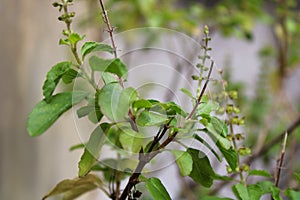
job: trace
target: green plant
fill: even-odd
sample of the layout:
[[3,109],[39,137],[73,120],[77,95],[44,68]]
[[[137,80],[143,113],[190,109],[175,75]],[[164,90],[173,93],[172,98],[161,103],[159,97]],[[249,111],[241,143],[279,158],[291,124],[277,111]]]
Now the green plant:
[[[220,71],[221,80],[216,82],[216,90],[208,94],[206,90],[210,81],[214,63],[209,54],[212,49],[208,46],[210,39],[208,26],[204,27],[204,37],[201,45],[203,52],[199,57],[198,74],[191,76],[197,82],[196,95],[184,87],[182,91],[191,99],[192,107],[191,111],[186,111],[179,105],[173,102],[162,102],[157,100],[141,98],[136,89],[132,87],[125,87],[128,71],[126,66],[118,56],[112,28],[102,0],[100,1],[104,22],[110,37],[111,46],[103,43],[91,42],[85,42],[81,47],[80,55],[78,52],[78,43],[85,38],[73,30],[71,26],[75,13],[68,10],[73,0],[61,0],[61,2],[56,2],[52,4],[64,13],[58,19],[66,24],[66,29],[62,31],[65,37],[58,42],[69,47],[74,57],[74,61],[65,61],[54,65],[48,73],[43,86],[44,99],[37,104],[29,115],[27,129],[30,136],[37,136],[43,133],[64,113],[77,105],[81,106],[77,111],[78,118],[87,117],[96,127],[91,134],[87,143],[76,145],[71,149],[84,148],[83,153],[78,165],[79,169],[78,178],[71,180],[64,180],[57,184],[43,199],[54,195],[63,194],[63,199],[74,199],[82,194],[95,189],[100,189],[111,199],[138,199],[143,193],[135,186],[144,184],[153,199],[171,199],[162,182],[156,177],[150,177],[143,169],[160,154],[169,152],[175,157],[175,161],[182,176],[189,176],[199,185],[211,188],[215,179],[234,183],[232,189],[237,199],[258,199],[265,194],[271,194],[273,199],[281,199],[278,185],[286,144],[287,136],[285,137],[275,185],[271,180],[259,181],[253,184],[248,184],[248,178],[252,176],[272,177],[266,170],[250,169],[250,163],[244,163],[242,157],[251,156],[251,150],[242,143],[245,135],[235,132],[235,126],[244,125],[244,118],[240,113],[240,109],[237,105],[238,98],[238,92],[231,89],[223,78],[222,71]],[[224,158],[228,164],[227,168],[228,174],[238,174],[240,179],[236,179],[232,176],[225,176],[217,174],[211,164],[207,155],[200,149],[189,147],[182,141],[186,139],[194,140],[205,147],[220,161]],[[61,80],[66,84],[73,84],[75,79],[80,79],[90,86],[90,90],[76,90],[54,94],[56,87]],[[101,159],[101,151],[104,146],[110,147],[115,154],[109,158]],[[287,189],[284,194],[293,200],[299,198],[300,193],[291,189]],[[93,52],[101,52],[111,54],[113,58],[109,59],[92,55]],[[214,147],[202,137],[201,133],[205,134],[215,143],[216,147]],[[214,196],[205,196],[200,194],[201,199],[225,199]],[[180,144],[181,148],[174,148],[169,145],[174,142]],[[101,76],[101,87],[96,80],[96,75]],[[154,137],[147,137],[147,133],[152,132],[155,131]],[[88,62],[88,68],[83,67],[83,62]],[[126,186],[121,188],[121,181],[126,182]],[[299,182],[299,174],[295,174],[295,175]]]

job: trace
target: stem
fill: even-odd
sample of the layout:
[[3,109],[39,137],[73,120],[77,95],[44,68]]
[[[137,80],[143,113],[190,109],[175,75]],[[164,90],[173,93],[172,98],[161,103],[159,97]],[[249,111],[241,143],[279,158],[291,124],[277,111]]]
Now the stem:
[[277,166],[277,170],[275,178],[275,185],[277,188],[279,183],[280,177],[280,175],[282,167],[285,154],[286,146],[287,138],[288,134],[286,131],[285,133],[282,145],[282,149],[280,159]]
[[113,49],[114,57],[117,58],[117,50],[114,40],[113,33],[114,29],[111,27],[110,22],[108,17],[107,12],[105,8],[104,4],[102,0],[99,0],[103,15],[103,20],[104,22],[107,26],[107,32],[109,33]]
[[214,63],[214,61],[212,61],[211,64],[207,78],[207,79],[204,85],[198,98],[196,101],[196,103],[193,109],[190,114],[186,117],[186,121],[187,120],[191,119],[196,111],[196,110],[200,103],[206,89],[211,75],[212,70]]
[[288,55],[288,32],[286,22],[287,13],[288,9],[287,2],[286,4],[285,0],[279,0],[279,7],[281,7],[283,8],[283,12],[281,13],[279,13],[279,22],[278,20],[279,25],[282,30],[282,35],[275,35],[277,36],[278,44],[278,55],[279,53],[278,60],[278,73],[280,88],[282,87],[283,81],[286,75],[287,59]]
[[[238,151],[238,147],[236,142],[236,138],[233,130],[233,126],[231,122],[229,126],[230,130],[230,134],[232,137],[232,142],[235,150]],[[238,172],[239,174],[241,183],[244,184],[246,184],[245,179],[243,175],[242,169],[241,171],[240,168]],[[238,154],[237,159],[239,169],[241,165],[240,157]],[[231,121],[232,116],[230,114],[229,119]],[[234,168],[233,170],[235,170]]]
[[[113,50],[114,57],[117,58],[118,58],[117,53],[117,48],[114,40],[114,36],[113,31],[114,33],[114,29],[111,25],[107,14],[107,10],[106,10],[104,5],[103,0],[99,0],[99,1],[101,8],[102,12],[103,20],[107,27],[107,31],[109,34],[109,35],[111,42]],[[132,129],[138,132],[138,129],[135,120],[135,116],[133,114],[132,110],[130,109],[128,113],[130,119],[129,123],[130,122]],[[122,88],[124,88],[124,83],[122,79],[123,78],[117,78],[119,79],[119,83]]]
[[131,190],[139,181],[138,179],[142,171],[146,164],[150,162],[155,156],[161,152],[160,150],[161,150],[167,146],[167,145],[173,141],[176,136],[178,132],[175,132],[167,138],[158,148],[157,151],[144,154],[141,150],[141,153],[140,151],[139,162],[134,172],[129,179],[127,184],[124,189],[119,199],[120,200],[126,200],[127,197]]

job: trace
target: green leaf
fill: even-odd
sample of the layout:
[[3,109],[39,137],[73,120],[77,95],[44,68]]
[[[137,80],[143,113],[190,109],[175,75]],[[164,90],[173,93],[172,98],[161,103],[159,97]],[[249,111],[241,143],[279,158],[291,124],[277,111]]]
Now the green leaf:
[[213,124],[209,122],[206,126],[207,130],[208,130],[208,134],[209,134],[213,141],[215,141],[219,142],[222,147],[226,149],[230,149],[232,146],[231,147],[231,143],[228,139],[221,135],[221,133],[217,131]]
[[77,33],[73,33],[68,37],[70,38],[68,38],[71,44],[75,46],[77,43],[85,38],[85,36],[81,36]]
[[177,165],[179,168],[180,172],[182,176],[188,176],[191,172],[193,168],[193,160],[190,154],[186,152],[177,150],[171,150],[170,152],[175,156]]
[[271,193],[271,188],[275,186],[274,185],[272,182],[268,181],[261,181],[256,184],[253,184],[248,186],[248,190],[250,197],[251,200],[260,200],[261,196],[266,194]]
[[264,170],[251,170],[248,174],[248,176],[262,176],[270,178],[272,177],[268,171]]
[[74,145],[69,148],[69,151],[72,151],[83,148],[87,145],[85,144],[82,143]]
[[45,98],[45,101],[50,102],[52,95],[59,81],[62,77],[70,68],[72,64],[71,62],[60,62],[53,66],[49,72],[47,73],[45,82],[44,83],[42,89],[43,87],[43,94]]
[[115,83],[118,82],[114,76],[114,74],[107,72],[102,72],[101,76],[105,85],[106,85],[110,83],[114,83],[115,81]]
[[53,96],[51,101],[52,102],[48,103],[44,100],[40,101],[33,109],[29,115],[27,123],[27,130],[30,136],[36,136],[40,135],[46,131],[59,117],[60,116],[74,105],[75,105],[82,101],[88,94],[87,92],[83,92],[75,91],[77,92],[72,92],[60,93]]
[[210,187],[213,183],[213,178],[215,175],[215,174],[210,164],[210,162],[207,156],[202,152],[196,149],[190,148],[188,148],[187,151],[192,157],[193,163],[193,167],[192,171],[189,176],[196,182],[204,186],[205,187]]
[[59,45],[67,45],[67,46],[71,45],[70,41],[68,40],[70,39],[60,39],[59,41]]
[[167,102],[166,104],[168,111],[167,110],[168,115],[173,115],[178,114],[184,117],[188,116],[187,115],[187,114],[180,106],[173,102]]
[[82,155],[78,165],[79,169],[79,177],[81,177],[87,175],[93,166],[96,162],[100,154],[101,149],[105,142],[105,134],[109,129],[111,125],[106,123],[103,123],[98,126],[95,129],[91,134],[91,135]]
[[90,53],[93,52],[99,51],[113,53],[113,51],[114,51],[112,47],[106,44],[94,42],[88,42],[84,43],[84,44],[81,49],[82,60],[84,60],[85,56]]
[[286,196],[290,198],[290,200],[299,200],[300,198],[300,192],[292,190],[291,188],[288,188],[284,193]]
[[62,79],[65,84],[69,84],[70,83],[77,77],[78,73],[77,71],[73,69],[68,69],[70,70],[66,71],[67,72],[63,74]]
[[238,166],[238,155],[236,151],[231,147],[228,149],[224,148],[219,141],[216,144],[218,148],[224,157],[231,168],[232,169],[236,169]]
[[168,118],[167,117],[157,113],[146,110],[144,110],[138,115],[136,121],[139,126],[151,126],[158,125],[162,124],[168,120]]
[[198,107],[197,110],[198,115],[209,114],[213,111],[215,111],[219,108],[219,104],[218,103],[214,101],[209,100],[206,102],[201,102]]
[[137,97],[137,92],[132,88],[126,88],[124,91],[118,83],[111,83],[106,85],[105,85],[101,90],[99,94],[99,102],[100,108],[103,114],[111,120],[114,121],[124,120],[124,119],[128,114],[131,102]]
[[196,99],[192,93],[190,92],[191,91],[185,88],[181,88],[180,91],[181,91],[189,97],[193,99]]
[[149,192],[153,198],[153,199],[158,200],[171,200],[171,198],[168,193],[164,186],[158,178],[148,178],[146,182],[146,187]]
[[250,199],[247,188],[244,184],[239,183],[235,185],[232,188],[233,191],[236,197],[240,200],[250,200]]
[[224,136],[222,137],[226,137],[228,133],[228,129],[227,126],[224,121],[223,121],[216,117],[211,117],[211,118],[210,122],[219,135]]
[[197,134],[194,134],[193,137],[198,141],[207,147],[216,157],[221,163],[222,159],[212,147],[203,139]]
[[96,123],[100,122],[103,116],[103,113],[102,115],[101,111],[98,101],[99,103],[99,92],[97,92],[96,91],[95,96],[93,103],[92,101],[93,111],[88,114],[88,117],[90,121],[96,124]]
[[143,108],[148,109],[152,107],[152,103],[150,101],[143,99],[139,99],[141,100],[137,100],[133,102],[133,106],[132,104],[134,110],[138,111],[138,110]]
[[300,174],[296,173],[294,173],[294,175],[299,185],[300,185]]
[[230,198],[222,198],[214,196],[203,196],[205,197],[200,197],[202,198],[198,200],[233,200]]
[[102,187],[103,183],[102,182],[97,176],[90,174],[86,176],[81,178],[69,179],[64,180],[57,184],[50,192],[45,195],[42,199],[43,200],[47,199],[49,197],[61,194],[64,194],[62,199],[65,200],[71,200],[76,198],[85,193],[95,189],[98,187]]
[[127,75],[127,69],[125,64],[119,59],[103,59],[96,56],[92,56],[89,60],[89,63],[92,70],[96,71],[105,72],[109,72],[115,74],[120,78]]
[[273,186],[272,188],[271,186],[271,190],[272,198],[275,200],[282,200],[282,198],[280,196],[280,189],[275,186]]
[[122,146],[126,151],[134,153],[139,153],[140,150],[142,146],[144,139],[141,134],[136,132],[129,128],[122,128],[121,126],[120,131],[121,131],[119,139]]

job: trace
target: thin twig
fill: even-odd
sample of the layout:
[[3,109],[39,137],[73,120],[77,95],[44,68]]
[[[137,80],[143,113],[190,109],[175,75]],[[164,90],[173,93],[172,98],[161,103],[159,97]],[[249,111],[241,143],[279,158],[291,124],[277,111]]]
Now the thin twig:
[[281,155],[277,165],[277,170],[275,174],[275,185],[277,188],[279,183],[280,177],[280,175],[284,159],[286,147],[287,138],[288,134],[286,131],[285,133],[282,145]]
[[207,78],[207,79],[204,85],[198,98],[196,101],[196,103],[193,109],[190,114],[186,117],[186,120],[191,119],[196,111],[198,106],[199,106],[200,103],[206,89],[211,75],[212,70],[214,63],[214,61],[212,61],[211,64]]

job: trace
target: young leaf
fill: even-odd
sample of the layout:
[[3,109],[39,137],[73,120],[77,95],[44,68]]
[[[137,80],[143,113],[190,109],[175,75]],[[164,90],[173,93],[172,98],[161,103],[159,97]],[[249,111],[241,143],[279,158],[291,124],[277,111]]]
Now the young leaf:
[[93,52],[99,51],[113,53],[113,48],[110,46],[106,44],[94,42],[87,42],[82,46],[81,51],[82,58],[84,61],[85,56],[90,53]]
[[179,168],[180,172],[182,176],[188,176],[191,172],[193,168],[193,160],[190,154],[186,152],[177,150],[171,150],[170,152],[175,156],[177,165]]
[[270,178],[272,177],[268,171],[264,170],[251,170],[248,174],[248,176],[262,176]]
[[47,74],[46,79],[43,85],[43,93],[46,102],[50,102],[51,98],[52,95],[59,81],[62,77],[70,68],[72,64],[71,62],[60,62],[52,67],[51,69]]
[[97,176],[90,174],[86,176],[81,178],[76,178],[72,180],[68,179],[62,181],[55,186],[49,193],[45,195],[42,199],[43,200],[47,199],[49,197],[61,194],[65,194],[63,196],[63,200],[71,200],[76,198],[85,193],[95,189],[98,187],[102,187],[103,183],[102,182]]
[[146,180],[146,187],[149,192],[153,198],[153,199],[158,200],[171,200],[171,198],[168,193],[164,186],[158,178],[153,177]]
[[122,120],[127,116],[129,110],[130,104],[136,97],[137,95],[136,91],[132,88],[128,88],[124,90],[121,87],[118,83],[111,83],[109,84],[104,86],[101,90],[99,94],[99,103],[102,113],[111,120],[113,121],[117,121]]
[[138,153],[140,150],[142,146],[144,139],[140,134],[136,132],[131,129],[127,128],[120,128],[121,134],[120,132],[120,137],[119,139],[122,146],[126,151],[134,153]]
[[125,64],[119,59],[103,59],[96,56],[92,56],[89,60],[89,63],[92,70],[96,71],[105,72],[109,72],[115,74],[120,78],[126,75],[127,75],[127,69]]
[[157,113],[146,110],[144,110],[138,115],[136,121],[139,126],[151,126],[163,124],[168,119],[167,117]]
[[70,38],[68,38],[71,44],[75,46],[77,43],[85,38],[85,36],[81,36],[77,33],[73,33],[68,37]]
[[29,115],[27,123],[27,130],[30,136],[36,136],[40,135],[46,131],[59,117],[60,116],[74,105],[75,105],[82,101],[88,94],[87,92],[81,92],[77,91],[75,92],[67,92],[54,95],[50,103],[48,103],[44,100],[40,101],[33,109]]
[[239,200],[250,200],[250,199],[247,188],[244,184],[239,183],[235,185],[232,188],[233,191],[235,195],[238,199]]
[[79,177],[85,176],[91,169],[96,162],[100,154],[101,149],[105,142],[105,134],[109,129],[111,125],[106,123],[102,123],[92,132],[88,142],[84,150],[84,152],[82,156],[78,165],[79,169]]
[[189,97],[193,99],[196,99],[190,91],[191,90],[189,90],[185,88],[181,88],[180,91],[181,91]]
[[190,148],[188,148],[187,151],[192,157],[193,163],[193,167],[192,171],[189,176],[196,182],[204,186],[205,187],[210,187],[213,183],[213,179],[215,175],[215,174],[210,164],[210,161],[204,153],[196,149]]

